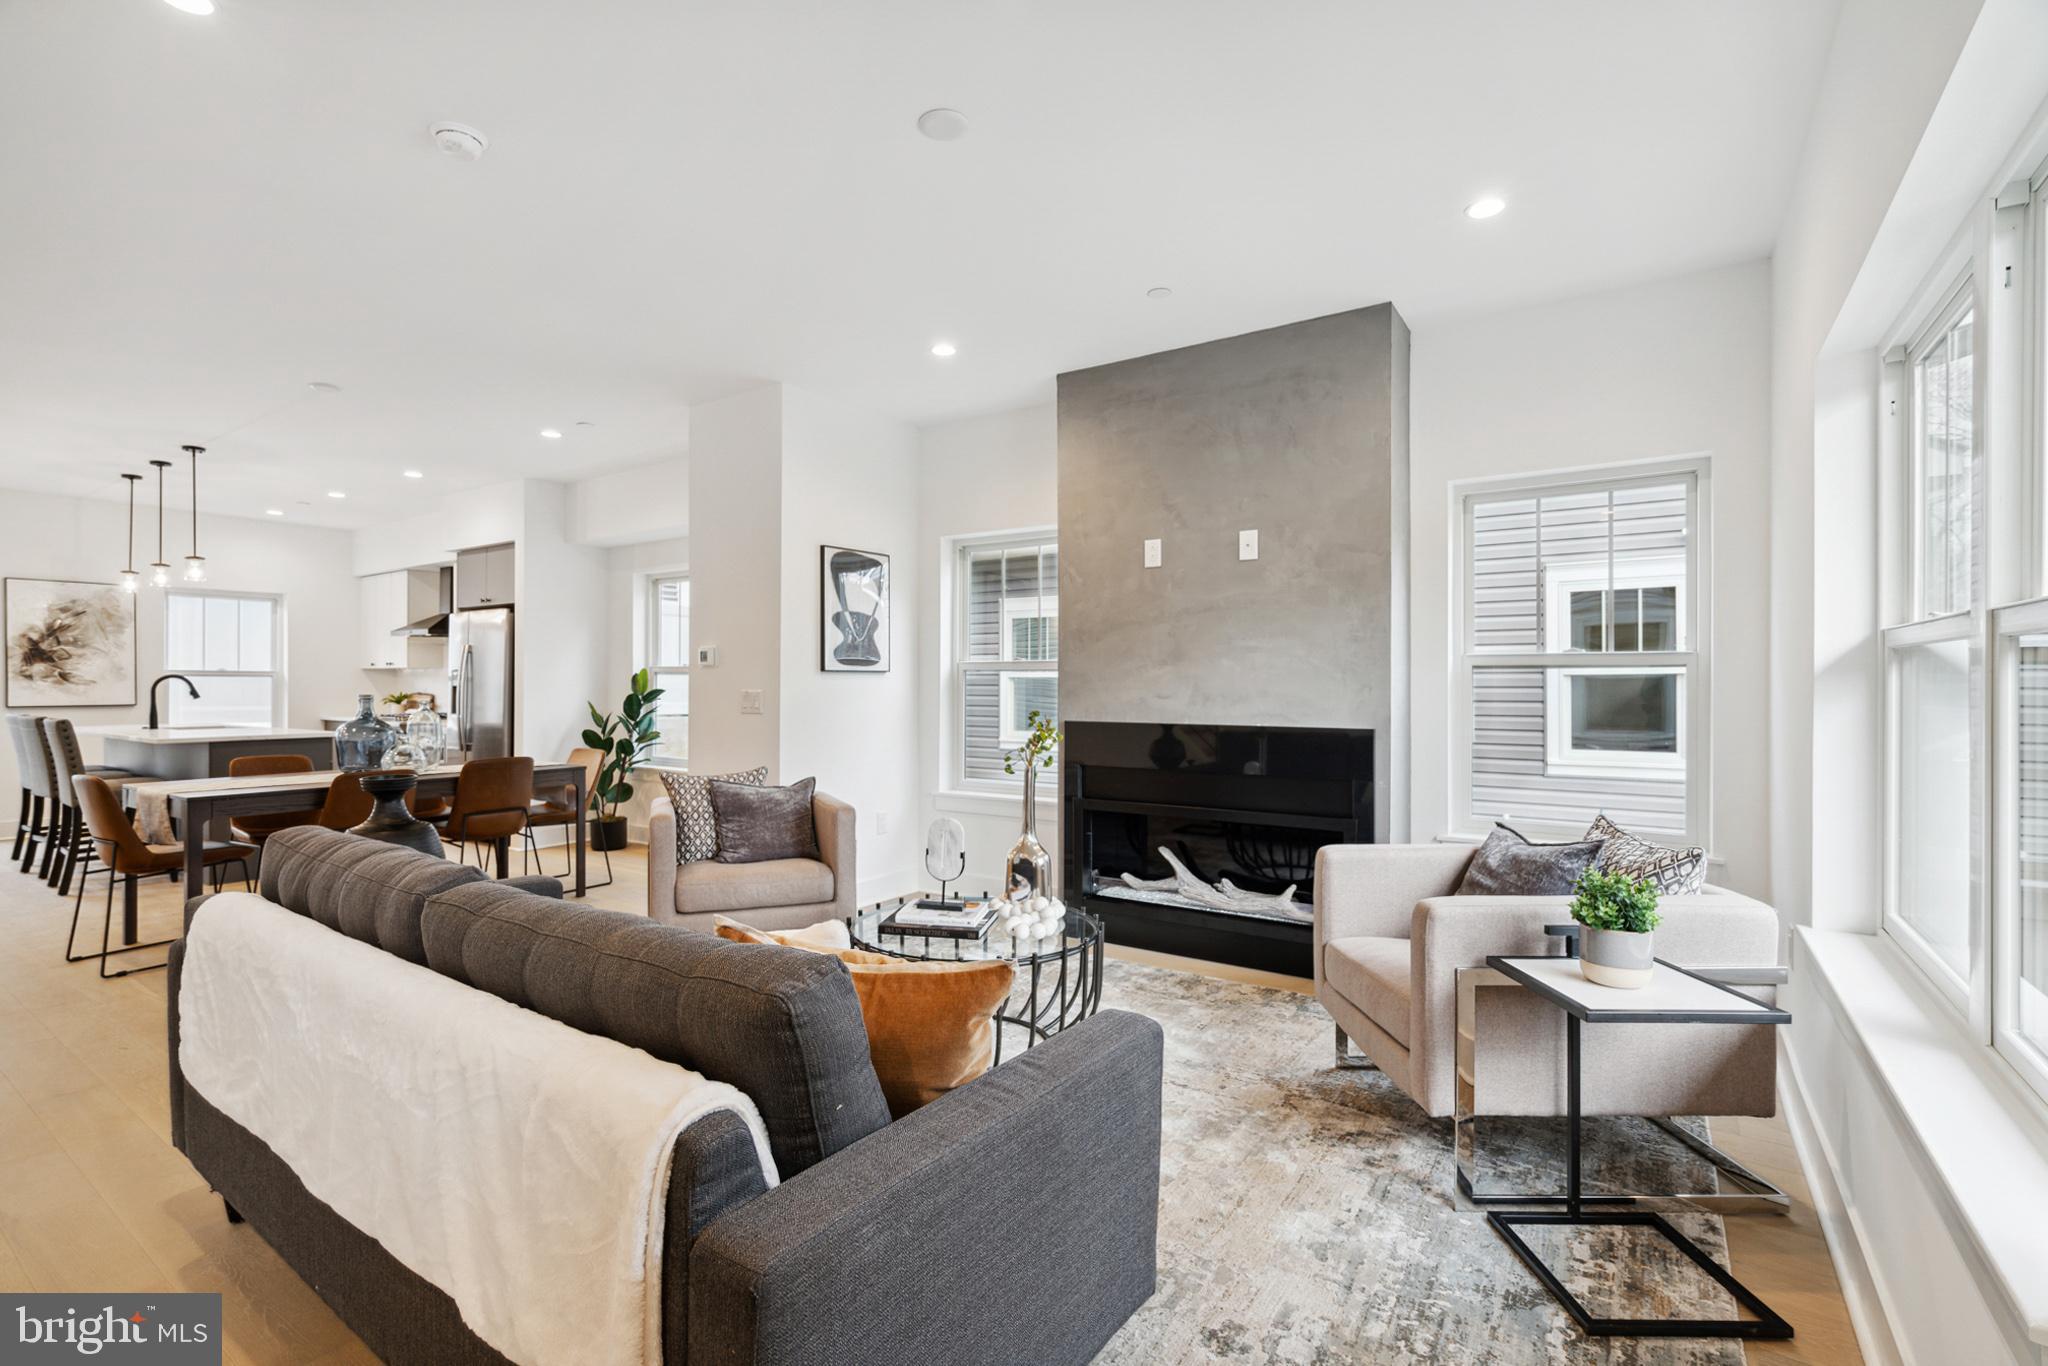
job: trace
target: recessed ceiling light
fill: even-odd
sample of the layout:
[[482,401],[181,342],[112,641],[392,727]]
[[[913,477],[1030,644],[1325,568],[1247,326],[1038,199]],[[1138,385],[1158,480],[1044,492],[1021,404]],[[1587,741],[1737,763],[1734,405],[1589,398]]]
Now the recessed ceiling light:
[[932,355],[942,358],[948,358],[954,356],[957,352],[956,346],[952,342],[942,340],[934,343],[930,349]]
[[562,434],[560,430],[552,428],[544,428],[539,431],[539,435],[544,439],[557,440],[561,438]]
[[346,492],[338,490],[329,490],[326,495],[328,498],[338,500],[345,499],[347,496]]
[[281,508],[266,508],[265,513],[269,516],[283,516],[285,512]]
[[171,7],[186,13],[201,16],[212,15],[215,11],[214,0],[165,0]]
[[1156,286],[1146,290],[1146,297],[1153,299],[1164,299],[1172,296],[1173,291],[1170,287]]
[[325,381],[310,381],[306,387],[311,391],[321,394],[332,394],[340,392],[340,386],[334,383]]
[[422,471],[409,469],[402,472],[404,477],[408,479],[421,479],[425,477]]
[[1466,217],[1476,220],[1489,219],[1503,212],[1506,207],[1505,200],[1497,196],[1488,195],[1476,200],[1465,209]]
[[481,160],[488,148],[488,138],[480,131],[465,124],[446,122],[432,126],[430,134],[437,148],[450,157],[461,161],[474,162]]
[[593,428],[597,425],[594,421],[588,420],[578,420],[575,425],[582,428]]
[[917,121],[917,129],[927,138],[939,141],[952,141],[964,136],[968,127],[966,117],[960,111],[950,108],[941,107],[928,110],[921,114]]

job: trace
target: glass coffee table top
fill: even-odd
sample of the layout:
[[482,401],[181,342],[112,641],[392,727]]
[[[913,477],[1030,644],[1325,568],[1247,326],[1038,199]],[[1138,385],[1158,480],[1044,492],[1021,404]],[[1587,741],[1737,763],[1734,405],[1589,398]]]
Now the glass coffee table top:
[[880,926],[898,909],[934,894],[915,890],[865,906],[846,922],[856,947],[916,961],[1043,961],[1100,949],[1104,930],[1099,918],[1068,908],[1062,934],[1040,938],[1011,937],[998,922],[980,939],[967,939],[936,935],[899,935],[880,933]]

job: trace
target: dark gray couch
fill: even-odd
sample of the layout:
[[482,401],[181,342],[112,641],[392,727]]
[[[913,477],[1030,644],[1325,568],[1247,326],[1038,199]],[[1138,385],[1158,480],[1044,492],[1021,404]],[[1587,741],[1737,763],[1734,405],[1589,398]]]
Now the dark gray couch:
[[[1158,1025],[1143,1016],[1106,1011],[893,1124],[867,1057],[859,1004],[844,966],[823,954],[734,943],[484,880],[477,870],[312,826],[274,835],[263,859],[261,894],[338,931],[591,1033],[611,1037],[745,1090],[760,1110],[783,1182],[768,1190],[743,1122],[727,1112],[693,1123],[676,1141],[663,1257],[664,1360],[673,1363],[1047,1363],[1088,1361],[1155,1288],[1162,1042]],[[504,1360],[466,1329],[452,1301],[307,1192],[283,1160],[182,1081],[177,1061],[180,944],[173,946],[169,976],[173,1139],[215,1190],[302,1275],[383,1360],[443,1365]]]

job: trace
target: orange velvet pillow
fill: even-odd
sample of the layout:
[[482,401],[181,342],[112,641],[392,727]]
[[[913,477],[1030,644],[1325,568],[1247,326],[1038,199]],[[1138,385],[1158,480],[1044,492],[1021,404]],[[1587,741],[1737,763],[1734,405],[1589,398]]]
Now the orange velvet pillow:
[[861,1003],[872,1061],[893,1117],[899,1118],[984,1073],[993,1063],[995,1036],[994,1013],[1009,998],[1015,971],[1009,962],[958,963],[916,962],[856,949],[824,950],[801,941],[802,932],[759,931],[731,921],[715,924],[718,935],[737,942],[782,944],[815,952],[830,952],[847,965]]

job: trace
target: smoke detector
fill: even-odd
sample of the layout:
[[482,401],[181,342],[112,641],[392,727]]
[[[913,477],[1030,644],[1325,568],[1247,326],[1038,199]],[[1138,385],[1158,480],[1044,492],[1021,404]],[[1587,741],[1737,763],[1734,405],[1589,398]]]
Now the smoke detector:
[[488,140],[483,133],[469,126],[453,122],[436,124],[431,131],[432,140],[440,151],[456,159],[467,162],[478,162],[484,155],[488,147]]

